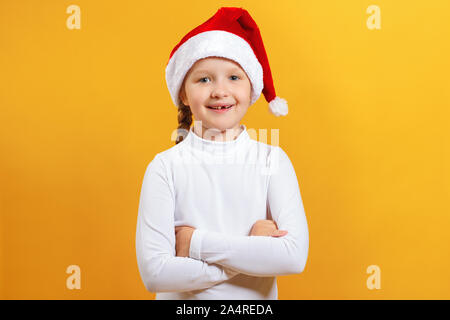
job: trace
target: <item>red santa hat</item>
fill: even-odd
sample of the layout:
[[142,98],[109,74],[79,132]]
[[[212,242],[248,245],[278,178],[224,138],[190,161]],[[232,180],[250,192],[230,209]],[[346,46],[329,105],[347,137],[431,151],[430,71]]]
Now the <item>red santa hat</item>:
[[246,73],[252,85],[251,105],[258,99],[262,92],[269,103],[269,111],[276,116],[285,116],[288,112],[287,101],[276,96],[271,72],[267,56],[258,26],[247,11],[243,8],[229,7],[222,7],[209,19],[186,34],[172,50],[166,69],[166,81],[172,99],[176,107],[180,106],[179,92],[185,76],[190,69],[197,60],[212,56],[223,57],[237,62]]

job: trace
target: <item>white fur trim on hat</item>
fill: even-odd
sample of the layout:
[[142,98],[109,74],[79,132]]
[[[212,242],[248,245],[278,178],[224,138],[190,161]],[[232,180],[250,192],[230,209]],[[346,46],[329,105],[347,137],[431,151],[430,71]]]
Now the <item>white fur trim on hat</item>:
[[179,107],[179,92],[185,76],[196,61],[203,58],[214,56],[222,57],[230,59],[238,63],[246,73],[252,85],[251,104],[253,104],[260,96],[263,89],[263,71],[262,67],[249,44],[242,38],[232,33],[218,30],[203,32],[192,37],[180,46],[170,59],[166,68],[166,81],[170,94],[175,106]]

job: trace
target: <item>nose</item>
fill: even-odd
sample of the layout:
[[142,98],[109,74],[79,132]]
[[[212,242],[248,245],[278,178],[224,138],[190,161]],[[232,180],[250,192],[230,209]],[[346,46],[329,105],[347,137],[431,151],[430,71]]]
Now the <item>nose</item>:
[[211,97],[215,98],[219,98],[226,97],[229,95],[229,91],[224,81],[217,81],[213,87],[212,89],[211,96]]

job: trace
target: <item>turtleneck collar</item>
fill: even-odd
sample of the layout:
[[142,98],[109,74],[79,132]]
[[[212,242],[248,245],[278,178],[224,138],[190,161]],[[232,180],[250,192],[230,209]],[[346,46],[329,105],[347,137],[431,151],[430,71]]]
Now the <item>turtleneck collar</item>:
[[241,123],[240,128],[243,129],[239,135],[233,140],[227,141],[216,141],[202,138],[195,133],[192,126],[189,131],[188,135],[184,138],[184,143],[190,147],[197,150],[209,153],[213,155],[221,155],[232,154],[247,142],[250,138],[245,125]]

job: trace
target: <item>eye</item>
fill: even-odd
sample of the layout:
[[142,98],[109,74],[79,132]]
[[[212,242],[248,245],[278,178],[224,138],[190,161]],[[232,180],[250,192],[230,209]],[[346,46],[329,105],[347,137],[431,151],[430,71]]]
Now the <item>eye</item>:
[[199,81],[200,82],[206,82],[201,80],[205,79],[210,79],[207,77],[202,77],[204,78],[200,78]]
[[238,76],[234,75],[230,77],[232,77],[236,78],[232,80],[237,80],[240,78]]

